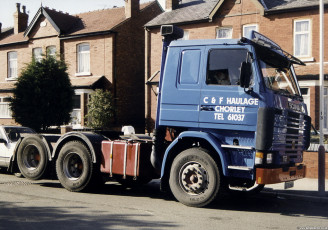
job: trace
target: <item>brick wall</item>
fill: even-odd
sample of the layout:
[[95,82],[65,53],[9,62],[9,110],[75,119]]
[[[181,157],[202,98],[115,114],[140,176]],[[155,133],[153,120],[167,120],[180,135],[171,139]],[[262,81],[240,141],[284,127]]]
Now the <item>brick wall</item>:
[[138,132],[143,132],[145,123],[144,115],[145,113],[145,105],[144,101],[145,95],[145,83],[144,79],[145,67],[145,34],[143,26],[145,24],[161,12],[161,11],[157,4],[152,4],[151,6],[144,9],[139,15],[125,23],[116,30],[118,32],[116,38],[116,64],[115,75],[117,106],[118,111],[117,115],[118,123],[125,125],[131,125],[135,126]]
[[[318,178],[318,152],[304,152],[303,159],[303,164],[307,165],[306,166],[306,177],[309,178]],[[325,178],[328,179],[328,153],[326,153],[325,156]]]
[[82,43],[89,43],[90,47],[90,70],[91,76],[106,76],[109,81],[113,83],[113,66],[114,62],[113,55],[114,37],[113,33],[108,35],[104,35],[72,39],[64,40],[62,41],[62,45],[64,52],[64,56],[65,60],[68,65],[68,72],[71,77],[75,77],[77,70],[77,46]]

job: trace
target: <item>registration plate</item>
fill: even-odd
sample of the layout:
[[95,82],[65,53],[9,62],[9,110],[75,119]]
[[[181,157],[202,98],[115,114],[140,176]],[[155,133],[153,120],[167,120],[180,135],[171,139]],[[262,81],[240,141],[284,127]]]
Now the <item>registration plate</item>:
[[284,189],[288,189],[294,187],[294,181],[287,181],[289,182],[285,182],[284,187]]

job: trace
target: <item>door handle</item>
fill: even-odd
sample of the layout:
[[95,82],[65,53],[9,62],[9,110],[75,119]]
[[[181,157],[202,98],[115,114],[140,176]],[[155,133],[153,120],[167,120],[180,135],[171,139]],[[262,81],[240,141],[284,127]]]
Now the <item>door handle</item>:
[[215,111],[213,107],[209,106],[201,106],[200,109],[202,111]]

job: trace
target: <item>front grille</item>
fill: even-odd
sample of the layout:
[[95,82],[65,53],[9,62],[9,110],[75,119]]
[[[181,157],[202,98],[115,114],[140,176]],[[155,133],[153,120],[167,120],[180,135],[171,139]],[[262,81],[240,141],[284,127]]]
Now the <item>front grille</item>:
[[287,162],[296,162],[294,163],[302,162],[302,151],[304,150],[306,137],[305,138],[306,129],[308,125],[304,114],[294,112],[286,110],[276,110],[275,116],[272,149],[274,151],[278,151],[280,156],[281,162],[287,155]]

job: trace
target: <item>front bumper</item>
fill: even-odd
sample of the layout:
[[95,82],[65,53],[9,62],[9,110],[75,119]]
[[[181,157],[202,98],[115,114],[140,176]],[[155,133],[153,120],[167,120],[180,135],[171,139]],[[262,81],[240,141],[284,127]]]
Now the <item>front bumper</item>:
[[301,179],[305,177],[305,171],[306,167],[303,165],[299,165],[299,166],[283,168],[268,169],[266,168],[257,168],[256,171],[256,180],[257,184],[271,184],[284,182],[298,180],[296,179]]

